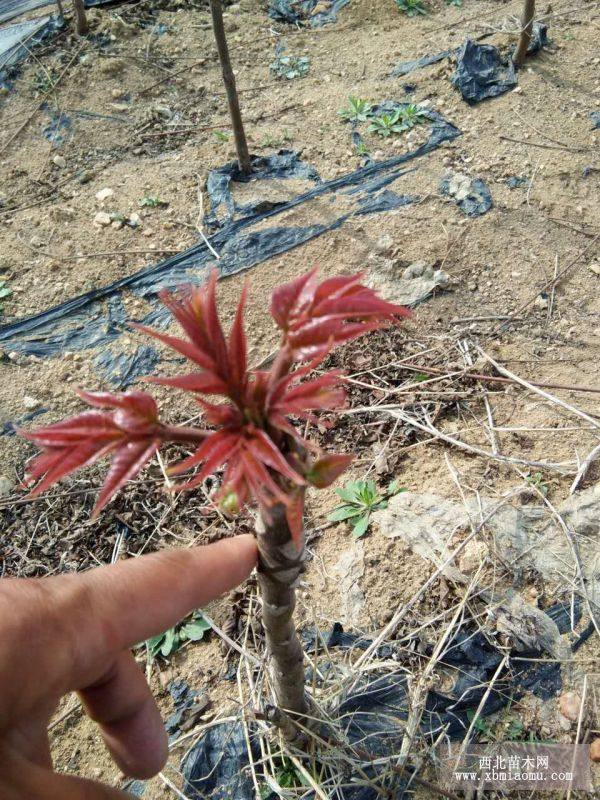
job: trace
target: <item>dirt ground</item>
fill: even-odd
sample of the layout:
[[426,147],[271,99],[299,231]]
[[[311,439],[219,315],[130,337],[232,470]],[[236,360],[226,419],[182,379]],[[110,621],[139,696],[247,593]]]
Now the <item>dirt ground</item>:
[[[396,402],[395,389],[409,405],[426,404],[442,433],[488,451],[531,462],[571,464],[583,460],[599,441],[594,427],[563,407],[514,383],[435,382],[419,388],[399,361],[450,371],[463,370],[471,357],[476,371],[494,374],[476,346],[525,380],[574,387],[547,390],[596,420],[600,418],[597,364],[600,358],[600,136],[588,114],[600,110],[599,3],[579,0],[565,7],[538,5],[549,27],[550,45],[526,62],[515,91],[470,107],[448,81],[454,67],[446,60],[396,79],[390,75],[394,64],[458,46],[468,35],[507,50],[514,42],[521,2],[465,0],[461,7],[431,0],[426,16],[402,15],[392,0],[351,0],[332,25],[302,29],[270,20],[262,0],[242,0],[226,9],[225,19],[251,151],[258,156],[292,148],[326,180],[355,170],[364,162],[338,112],[351,94],[375,103],[387,100],[427,101],[463,134],[427,155],[393,185],[397,192],[419,194],[420,202],[389,212],[351,217],[343,226],[221,282],[219,303],[228,322],[244,280],[250,287],[247,327],[255,362],[270,354],[277,340],[264,306],[274,286],[317,264],[323,276],[362,269],[389,299],[394,299],[394,282],[408,265],[422,261],[449,274],[449,286],[421,304],[401,331],[379,333],[342,349],[334,358],[358,383],[351,387],[350,410]],[[93,36],[82,40],[67,31],[34,51],[0,101],[0,277],[12,291],[0,314],[0,327],[130,274],[195,244],[207,199],[202,193],[208,172],[233,158],[232,137],[208,11],[201,2],[144,0],[88,12]],[[81,569],[111,560],[121,525],[129,531],[121,557],[172,545],[187,546],[228,535],[227,528],[201,497],[173,502],[166,494],[159,464],[149,466],[150,484],[133,483],[96,524],[88,521],[100,469],[72,479],[33,504],[16,487],[33,448],[15,435],[1,435],[0,472],[15,489],[0,499],[0,554],[3,575],[45,575]],[[396,477],[404,488],[456,499],[479,492],[496,500],[529,480],[557,504],[567,497],[574,474],[478,457],[374,410],[343,415],[333,432],[321,433],[324,444],[357,451],[350,478],[374,477],[383,487]],[[419,589],[434,568],[398,540],[383,539],[375,524],[359,546],[344,524],[322,527],[337,498],[332,489],[310,498],[307,530],[316,532],[299,604],[299,619],[327,627],[349,613],[338,570],[341,556],[360,547],[365,569],[359,581],[365,605],[350,627],[375,632]],[[47,409],[35,422],[49,423],[81,407],[74,388],[103,386],[92,365],[102,347],[43,358],[0,350],[0,426],[22,419],[29,409]],[[221,648],[215,635],[150,668],[150,679],[166,715],[173,709],[165,686],[179,676],[211,695],[209,717],[239,702],[236,683],[225,680]],[[57,767],[120,785],[123,779],[105,753],[95,728],[76,709],[51,729]],[[484,179],[494,204],[485,215],[471,219],[439,192],[440,179],[450,171]],[[234,189],[236,198],[290,199],[310,185],[294,179]],[[380,140],[361,126],[365,142],[375,160],[404,152],[422,141],[423,132]],[[302,225],[334,218],[330,196],[278,216],[276,225]],[[279,81],[269,69],[279,42],[288,54],[311,58],[307,76]],[[597,636],[576,654],[582,663],[563,676],[567,686],[600,669]],[[159,389],[155,393],[169,419],[187,419],[195,413],[189,402]],[[59,147],[41,134],[50,121],[48,109],[59,109],[72,119]],[[425,616],[446,604],[453,588],[438,580],[418,611]],[[555,600],[533,574],[518,589],[544,608]],[[126,291],[121,295],[128,317],[139,318],[150,308],[145,300]],[[101,211],[140,219],[137,226],[93,222]],[[143,795],[150,799],[176,796],[157,777]],[[208,610],[219,625],[228,617],[228,603],[220,600]],[[599,466],[592,464],[581,486],[591,486],[600,478]],[[143,342],[136,332],[122,336],[125,346]],[[179,785],[175,759],[165,775]],[[164,201],[155,207],[140,204],[145,197]],[[489,414],[493,416],[497,437],[490,436]],[[524,179],[515,189],[506,181]]]

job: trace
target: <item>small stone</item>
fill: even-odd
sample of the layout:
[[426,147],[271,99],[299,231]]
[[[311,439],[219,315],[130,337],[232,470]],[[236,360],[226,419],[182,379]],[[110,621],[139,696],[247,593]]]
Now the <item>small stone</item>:
[[469,291],[474,292],[476,292],[478,289],[478,284],[475,282],[470,282],[468,286]]
[[129,225],[135,227],[139,227],[141,224],[141,219],[140,215],[136,212],[133,213],[129,215],[128,221]]
[[123,91],[119,89],[113,89],[111,92],[111,97],[116,100],[120,99],[123,95]]
[[83,170],[78,176],[78,182],[82,185],[89,183],[93,177],[93,173],[88,170]]
[[11,495],[14,489],[15,484],[8,477],[4,475],[0,475],[0,499],[5,499]]
[[30,411],[35,410],[40,407],[40,402],[35,398],[31,396],[27,395],[23,399],[23,405],[25,409]]
[[375,253],[382,255],[388,253],[392,248],[394,244],[394,241],[391,235],[387,234],[382,234],[378,239],[373,249]]
[[103,212],[99,212],[95,215],[93,223],[102,227],[106,227],[110,225],[112,220],[110,214]]
[[547,309],[549,305],[549,299],[547,293],[542,293],[537,296],[534,302],[535,307],[541,310]]
[[596,263],[594,263],[589,265],[589,268],[592,273],[596,275],[600,276],[600,264]]
[[578,720],[579,718],[581,707],[581,697],[575,692],[567,692],[559,697],[558,702],[558,710],[565,718],[573,722]]
[[592,742],[590,746],[590,759],[595,762],[600,762],[600,738],[595,738]]
[[323,1],[317,3],[311,12],[311,16],[315,16],[322,13],[325,13],[330,10],[331,6],[331,2],[327,2]]
[[142,231],[142,235],[145,237],[149,237],[153,235],[154,235],[154,233],[153,229],[149,228],[147,228]]
[[61,155],[57,154],[53,156],[52,160],[55,165],[60,169],[64,169],[67,165],[66,159]]
[[124,59],[118,58],[106,58],[100,61],[99,68],[100,72],[106,75],[117,75],[124,71],[126,67],[126,63]]
[[433,276],[435,280],[437,285],[441,287],[448,286],[450,282],[450,276],[444,270],[440,270],[435,271]]
[[44,241],[40,236],[34,235],[30,240],[30,245],[35,248],[39,248],[43,247],[45,243]]
[[104,188],[96,193],[96,200],[101,203],[114,195],[114,191],[110,188]]
[[484,542],[472,540],[468,543],[459,559],[458,566],[460,571],[468,575],[475,573],[480,567],[488,552],[487,546]]

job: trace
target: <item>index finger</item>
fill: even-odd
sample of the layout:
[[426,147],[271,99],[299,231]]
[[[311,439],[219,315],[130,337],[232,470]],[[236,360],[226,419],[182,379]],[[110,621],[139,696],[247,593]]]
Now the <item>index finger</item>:
[[0,698],[0,729],[17,714],[35,707],[45,699],[88,686],[103,675],[114,659],[115,654],[171,627],[188,614],[237,585],[251,572],[257,561],[257,544],[251,535],[243,535],[202,547],[165,551],[98,568],[83,574],[38,580],[7,579],[0,582],[0,686],[19,685],[19,692]]

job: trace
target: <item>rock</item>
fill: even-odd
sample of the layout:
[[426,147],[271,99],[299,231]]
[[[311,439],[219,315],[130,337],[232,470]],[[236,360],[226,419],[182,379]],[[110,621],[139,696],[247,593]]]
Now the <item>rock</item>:
[[99,71],[105,75],[110,76],[114,76],[119,74],[125,70],[126,64],[125,60],[120,58],[105,58],[100,61],[99,67]]
[[56,221],[61,222],[67,222],[75,220],[75,211],[73,208],[65,206],[54,206],[51,210],[50,214],[52,218]]
[[23,405],[25,409],[31,411],[39,408],[40,404],[39,400],[31,396],[27,395],[23,398]]
[[342,605],[342,620],[345,626],[355,627],[360,625],[365,602],[364,594],[360,586],[360,580],[363,576],[365,571],[364,554],[364,543],[358,540],[351,548],[342,553],[334,569],[339,574],[339,588]]
[[315,16],[319,14],[328,12],[331,7],[331,3],[324,0],[320,0],[322,1],[317,3],[311,12],[311,16]]
[[14,489],[15,485],[11,479],[4,475],[0,475],[0,500],[9,497],[12,493]]
[[573,722],[577,721],[579,718],[581,707],[581,697],[575,692],[567,692],[560,696],[558,700],[558,709],[562,716]]
[[460,571],[468,575],[474,574],[479,568],[482,562],[488,554],[488,549],[485,543],[477,540],[473,540],[466,545],[459,559],[458,564]]
[[93,178],[94,176],[92,172],[88,170],[83,170],[78,176],[78,182],[82,185],[89,183]]
[[39,236],[38,235],[34,235],[30,240],[30,245],[35,248],[39,248],[43,247],[45,243],[43,239]]
[[103,212],[99,212],[95,215],[93,223],[102,227],[106,227],[110,225],[112,220],[110,214]]
[[595,738],[592,742],[590,746],[590,759],[595,762],[600,762],[600,738]]
[[129,225],[134,227],[138,227],[141,225],[142,221],[140,215],[136,212],[133,213],[129,215],[128,221]]
[[101,203],[114,195],[114,191],[110,188],[104,188],[96,193],[96,200]]
[[373,248],[373,251],[379,255],[383,255],[390,252],[394,245],[394,241],[391,235],[387,234],[382,234],[378,239]]
[[540,293],[536,298],[534,302],[534,306],[540,310],[544,310],[548,308],[549,304],[549,299],[547,293]]
[[57,154],[53,156],[52,160],[55,165],[60,169],[64,169],[67,165],[66,159],[62,156],[58,154]]
[[589,265],[589,267],[590,271],[594,274],[600,276],[600,264],[596,263],[593,263]]

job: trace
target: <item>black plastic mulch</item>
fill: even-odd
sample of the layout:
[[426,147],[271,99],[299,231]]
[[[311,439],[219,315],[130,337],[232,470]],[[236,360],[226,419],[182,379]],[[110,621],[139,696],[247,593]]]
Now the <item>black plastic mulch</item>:
[[[319,27],[336,21],[338,12],[351,1],[349,0],[334,0],[330,3],[325,4],[316,0],[271,0],[268,11],[269,17],[274,20],[295,25],[309,25],[313,27]],[[318,5],[323,8],[314,13]]]
[[[218,263],[203,241],[179,254],[105,286],[94,289],[40,313],[0,326],[0,344],[3,349],[42,357],[114,343],[128,329],[120,294],[127,289],[157,305],[141,322],[159,327],[168,325],[169,315],[156,302],[160,288],[203,282],[211,268],[216,266],[222,276],[228,276],[247,269],[271,257],[288,251],[341,226],[354,215],[373,213],[406,204],[411,199],[406,195],[398,195],[382,188],[404,174],[406,164],[426,155],[443,143],[460,135],[460,131],[432,110],[429,114],[431,125],[427,141],[413,151],[379,162],[372,162],[354,171],[325,182],[318,181],[315,171],[287,150],[270,157],[253,159],[257,170],[254,180],[301,176],[316,181],[315,186],[281,204],[236,208],[230,193],[230,183],[239,177],[235,163],[215,171],[208,179],[209,197],[213,211],[226,209],[218,218],[214,212],[212,220],[217,229],[209,240],[220,256]],[[325,194],[331,194],[334,207],[336,195],[344,190],[352,192],[355,208],[326,222],[317,217],[313,224],[302,226],[271,226],[254,230],[255,226]],[[136,363],[113,364],[107,354],[100,362],[101,370],[131,376],[137,372]],[[118,357],[117,346],[109,348],[114,359]],[[152,357],[147,349],[140,353],[144,360]]]
[[[455,670],[456,680],[448,694],[430,688],[420,726],[420,734],[432,743],[443,733],[451,739],[465,737],[505,654],[472,623],[464,622],[448,643],[437,663]],[[407,672],[400,670],[394,672],[366,673],[336,710],[338,723],[348,743],[376,758],[397,754],[405,735],[401,721],[407,719],[408,695]],[[212,727],[187,754],[181,766],[185,780],[184,793],[192,800],[253,800],[254,787],[249,769],[248,742],[240,720]],[[546,701],[557,695],[562,686],[560,664],[551,660],[543,661],[546,654],[542,648],[526,652],[517,651],[497,678],[480,711],[482,718],[507,707],[529,692]],[[328,633],[311,628],[302,632],[305,651],[326,653],[334,649],[365,649],[372,643],[369,638],[346,633],[338,622]],[[381,794],[363,778],[378,780],[377,768],[366,763],[362,775],[348,775],[346,783],[340,786],[337,796],[343,800],[374,800]],[[545,612],[556,622],[560,634],[566,634],[581,620],[581,603],[577,602],[573,608],[567,603],[558,603]],[[407,797],[411,778],[392,774],[384,788],[395,798]],[[255,763],[260,757],[254,725],[248,724],[248,739]],[[386,643],[375,653],[378,659],[392,659],[396,656],[393,643]],[[594,627],[589,625],[572,643],[573,652],[591,635]],[[326,674],[331,662],[322,661],[317,668]],[[314,797],[308,789],[305,798]],[[528,658],[542,661],[522,661]]]

